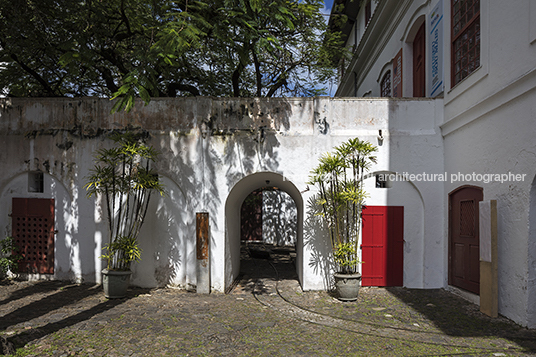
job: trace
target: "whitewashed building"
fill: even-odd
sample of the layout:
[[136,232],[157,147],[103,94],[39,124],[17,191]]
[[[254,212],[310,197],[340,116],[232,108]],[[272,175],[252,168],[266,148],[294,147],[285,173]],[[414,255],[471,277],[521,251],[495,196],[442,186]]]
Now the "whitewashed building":
[[[102,202],[86,196],[84,187],[96,150],[113,144],[107,135],[113,130],[129,128],[146,132],[149,142],[162,153],[157,168],[166,188],[166,196],[154,198],[141,233],[142,262],[134,265],[133,284],[146,287],[172,285],[184,287],[197,286],[196,249],[196,212],[207,212],[210,220],[210,288],[215,291],[225,291],[240,274],[241,206],[251,192],[268,187],[286,192],[285,199],[269,198],[267,217],[263,222],[267,241],[281,245],[296,244],[296,268],[303,290],[328,289],[331,275],[327,235],[321,228],[313,206],[315,189],[307,185],[310,171],[316,166],[320,156],[350,138],[358,137],[378,146],[378,161],[371,172],[439,172],[443,169],[442,140],[437,127],[441,121],[442,100],[336,99],[326,98],[234,99],[196,98],[154,99],[146,108],[140,103],[129,113],[110,113],[112,103],[106,99],[13,98],[1,101],[0,139],[4,148],[0,152],[0,225],[4,237],[12,234],[28,247],[27,272],[30,278],[66,279],[100,283],[103,264],[99,256],[108,236]],[[388,284],[418,288],[444,287],[443,246],[442,197],[442,181],[412,182],[405,180],[389,182],[391,188],[377,187],[376,176],[372,173],[365,181],[369,205],[404,207],[397,237],[405,240],[403,254],[397,256],[396,266],[383,275],[396,271],[397,280]],[[41,223],[46,218],[50,224]]]
[[[199,270],[196,259],[196,213],[209,213],[209,291],[225,291],[240,274],[241,206],[250,193],[267,188],[286,192],[283,211],[282,199],[272,197],[266,228],[275,244],[296,244],[296,268],[303,290],[328,289],[331,271],[326,232],[322,230],[312,203],[316,190],[307,184],[309,173],[321,155],[354,136],[378,146],[377,160],[364,184],[369,195],[363,216],[362,265],[363,285],[458,289],[480,304],[497,303],[498,312],[525,326],[536,327],[536,133],[536,46],[536,7],[532,1],[356,1],[336,1],[331,17],[347,16],[349,25],[341,27],[354,54],[351,61],[344,63],[336,98],[280,98],[268,99],[194,98],[154,99],[145,107],[140,101],[130,113],[109,114],[113,103],[103,98],[8,98],[0,100],[0,238],[16,234],[28,247],[28,277],[100,282],[103,263],[99,256],[108,235],[102,202],[86,197],[84,187],[96,150],[112,145],[107,135],[114,130],[134,129],[146,133],[148,142],[162,153],[157,168],[166,187],[166,196],[154,198],[140,237],[142,262],[133,266],[132,284],[147,287],[162,286],[199,287]],[[462,19],[458,4],[463,4],[464,21],[452,29],[452,16]]]
[[[498,312],[525,326],[536,328],[536,105],[536,2],[529,0],[504,1],[500,0],[363,0],[357,1],[335,0],[329,25],[346,35],[346,45],[352,52],[352,58],[342,63],[337,97],[409,97],[442,98],[440,121],[435,128],[440,134],[442,156],[441,169],[449,178],[442,183],[436,203],[443,208],[434,212],[442,217],[433,218],[441,228],[437,239],[445,246],[441,254],[443,287],[454,286],[466,291],[472,291],[477,302],[481,274],[494,273],[497,291]],[[497,211],[496,233],[497,249],[495,259],[489,259],[488,238],[478,237],[479,200],[485,202],[496,199]],[[412,143],[400,147],[408,160],[428,157],[428,152],[411,153]],[[487,272],[478,271],[487,260],[493,260],[492,270]],[[425,168],[427,173],[435,173],[435,168]],[[399,171],[389,166],[384,170]],[[426,240],[435,238],[426,233]],[[424,264],[425,275],[429,268]]]

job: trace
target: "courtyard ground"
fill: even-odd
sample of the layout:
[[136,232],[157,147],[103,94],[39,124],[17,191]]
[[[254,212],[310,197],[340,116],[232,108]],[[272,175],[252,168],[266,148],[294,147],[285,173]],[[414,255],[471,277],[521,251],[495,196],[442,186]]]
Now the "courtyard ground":
[[[109,300],[104,297],[101,286],[54,281],[50,282],[27,282],[7,281],[0,284],[0,336],[13,344],[18,356],[443,356],[536,356],[536,331],[523,328],[502,317],[491,319],[480,313],[478,307],[444,290],[419,290],[400,288],[362,288],[356,302],[340,302],[327,292],[302,291],[296,278],[291,259],[286,259],[286,252],[271,251],[271,259],[248,258],[242,261],[242,277],[228,294],[216,293],[204,295],[173,288],[151,289],[132,288],[125,299]],[[274,259],[281,252],[284,259]]]

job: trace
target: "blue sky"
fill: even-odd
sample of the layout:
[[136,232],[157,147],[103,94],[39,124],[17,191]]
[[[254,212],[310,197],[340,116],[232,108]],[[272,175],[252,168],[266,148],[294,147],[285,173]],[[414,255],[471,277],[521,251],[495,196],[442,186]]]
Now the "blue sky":
[[322,11],[323,13],[328,15],[330,14],[333,3],[333,0],[325,0],[324,3],[324,9]]
[[[326,22],[329,21],[329,17],[333,3],[334,0],[324,0],[324,9],[322,9],[322,13],[327,15],[325,17]],[[327,95],[331,97],[333,97],[336,91],[337,87],[336,83],[334,81],[330,83],[325,83],[325,84],[327,91]]]

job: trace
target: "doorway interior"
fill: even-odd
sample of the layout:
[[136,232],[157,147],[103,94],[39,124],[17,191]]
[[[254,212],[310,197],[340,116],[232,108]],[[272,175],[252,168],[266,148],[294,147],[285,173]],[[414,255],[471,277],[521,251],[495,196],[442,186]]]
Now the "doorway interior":
[[[301,283],[303,274],[301,253],[303,248],[303,200],[301,194],[294,184],[281,175],[273,172],[260,172],[245,177],[235,184],[226,201],[226,232],[225,283],[226,291],[230,291],[241,276],[241,271],[245,270],[246,260],[258,260],[255,268],[261,272],[259,262],[264,261],[270,269],[274,268],[268,263],[275,259],[292,261],[292,272]],[[242,212],[248,217],[249,221],[242,222]],[[262,207],[257,206],[262,202]],[[245,202],[247,207],[242,207]],[[245,226],[245,231],[241,230]]]

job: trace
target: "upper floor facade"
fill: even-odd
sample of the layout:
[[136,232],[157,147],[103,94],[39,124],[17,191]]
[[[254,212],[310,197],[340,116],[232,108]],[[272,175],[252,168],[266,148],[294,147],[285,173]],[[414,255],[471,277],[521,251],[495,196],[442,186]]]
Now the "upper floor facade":
[[341,62],[340,81],[335,97],[444,97],[445,121],[453,119],[480,103],[505,91],[524,91],[533,87],[529,84],[536,76],[536,2],[528,0],[503,1],[497,0],[482,1],[476,0],[349,0],[336,1],[332,10],[330,25],[342,31],[346,39],[346,46],[352,53],[351,59]]

